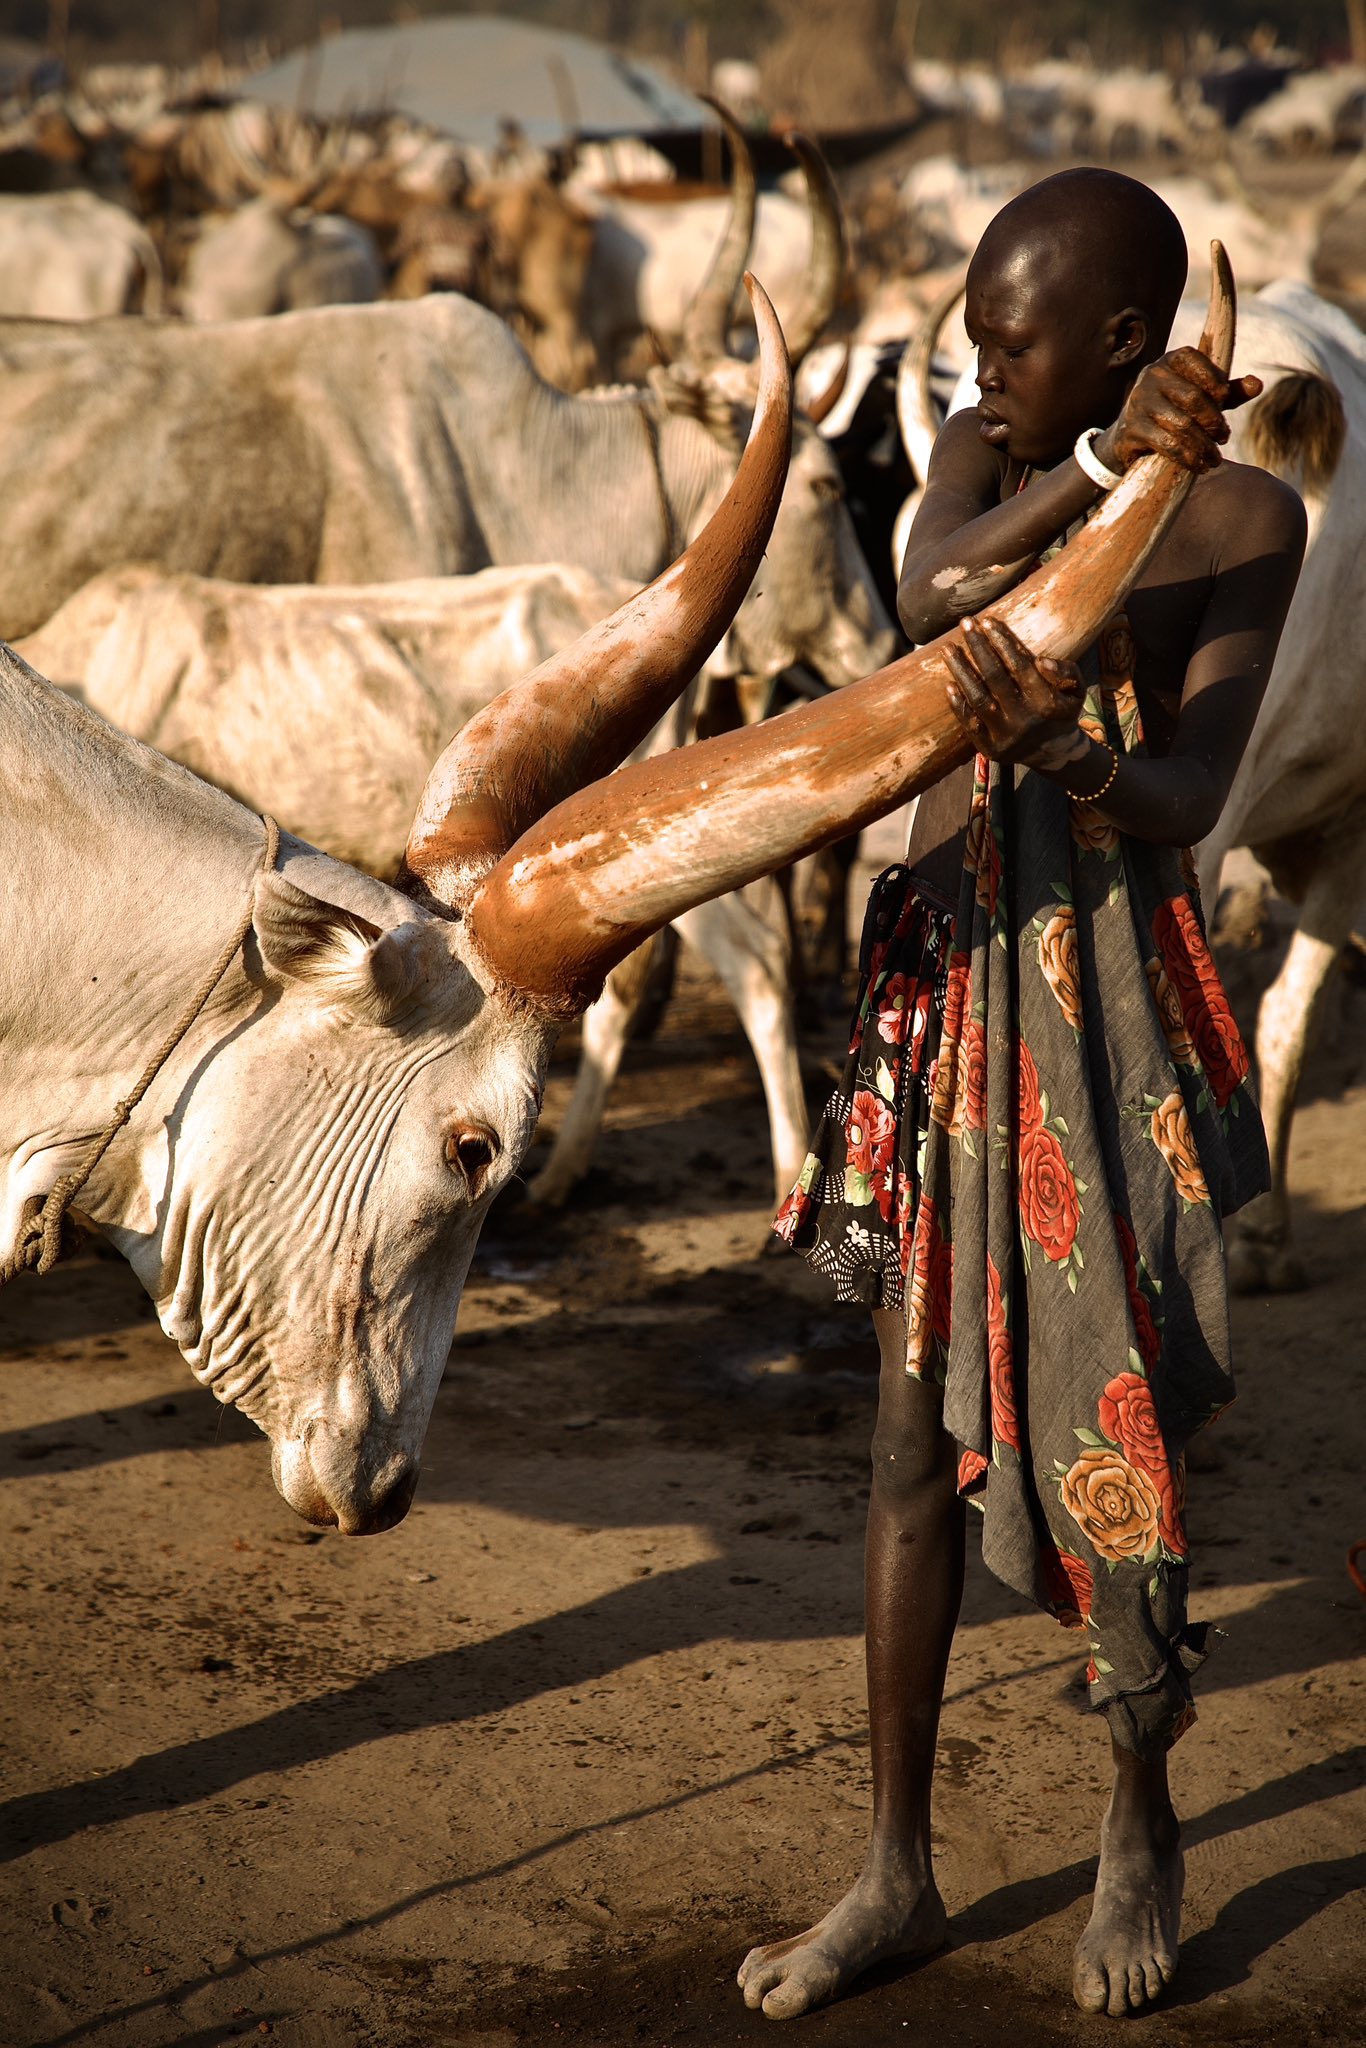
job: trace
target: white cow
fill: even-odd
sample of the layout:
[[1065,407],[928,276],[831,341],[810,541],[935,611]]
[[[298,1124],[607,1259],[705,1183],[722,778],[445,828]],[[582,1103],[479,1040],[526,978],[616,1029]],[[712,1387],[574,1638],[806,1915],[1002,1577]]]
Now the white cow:
[[[1241,286],[1252,289],[1286,277],[1310,282],[1316,253],[1326,225],[1356,197],[1366,180],[1366,160],[1348,165],[1328,189],[1315,198],[1267,206],[1248,191],[1229,162],[1215,166],[1214,174],[1223,191],[1201,176],[1164,174],[1146,181],[1171,208],[1181,223],[1191,255],[1191,290],[1203,283],[1204,252],[1212,239],[1222,240]],[[1019,163],[967,168],[948,156],[923,159],[902,181],[902,195],[922,228],[934,234],[941,244],[970,255],[991,220],[1010,199],[1049,172]]]
[[83,190],[0,197],[0,317],[21,316],[78,323],[136,311],[155,314],[162,310],[162,271],[156,249],[147,233],[131,215]]
[[[635,586],[573,567],[486,569],[471,577],[360,586],[248,586],[130,566],[93,579],[17,650],[29,663],[121,728],[276,818],[298,836],[381,877],[394,874],[430,763],[455,733],[510,683],[565,647],[624,600]],[[778,885],[767,876],[742,892],[685,911],[676,928],[711,964],[733,999],[758,1063],[769,1111],[775,1183],[779,1198],[792,1185],[804,1156],[808,1129],[793,1015],[791,935]],[[591,1163],[604,1111],[641,996],[639,964],[614,977],[584,1020],[584,1051],[570,1111],[531,1194],[549,1206],[563,1202]],[[689,738],[692,705],[686,697],[642,744],[641,755],[657,754]]]
[[[75,1200],[132,1263],[200,1379],[267,1430],[280,1490],[305,1517],[358,1534],[389,1526],[406,1511],[468,1264],[487,1203],[525,1154],[554,1035],[616,962],[689,906],[741,886],[896,806],[967,749],[947,701],[940,644],[785,718],[607,776],[606,771],[661,715],[753,578],[780,495],[790,404],[780,330],[760,305],[764,389],[747,456],[717,518],[660,583],[471,722],[430,774],[407,844],[405,895],[291,840],[273,852],[251,812],[104,723],[0,650],[0,895],[9,943],[0,952],[0,1243],[45,1271],[60,1228],[60,1199]],[[998,608],[1036,651],[1064,659],[1089,642],[1181,498],[1185,480],[1155,458],[1115,493],[1081,549],[1068,550]]]
[[[0,960],[0,1030],[7,1048],[0,1097],[0,1256],[32,1264],[45,1217],[44,1271],[60,1231],[60,1187],[129,1259],[200,1380],[268,1432],[279,1489],[306,1518],[360,1534],[390,1526],[406,1511],[470,1256],[489,1200],[515,1171],[532,1135],[550,1050],[565,1013],[620,954],[576,916],[567,890],[515,961],[505,959],[500,891],[539,814],[610,766],[661,713],[718,633],[757,565],[781,491],[791,404],[780,331],[765,308],[763,398],[737,484],[689,556],[553,668],[528,679],[458,759],[443,757],[427,782],[408,847],[420,902],[286,837],[276,852],[251,811],[111,727],[0,648],[0,901],[10,941]],[[669,916],[732,881],[677,855]],[[649,931],[654,913],[622,881],[621,910]],[[131,1117],[123,1106],[141,1069],[154,1077]],[[730,859],[737,886],[765,869]],[[159,1068],[147,1057],[182,1019]],[[101,1155],[90,1141],[107,1123],[117,1136]],[[215,989],[205,971],[224,952],[229,961]],[[458,840],[466,856],[457,881],[447,858]]]
[[[1226,852],[1246,843],[1269,868],[1278,889],[1299,907],[1299,921],[1284,967],[1262,1001],[1257,1031],[1260,1096],[1273,1162],[1273,1192],[1242,1215],[1229,1271],[1242,1290],[1301,1286],[1304,1274],[1291,1244],[1287,1175],[1292,1108],[1327,979],[1359,915],[1366,869],[1366,722],[1360,713],[1364,620],[1360,538],[1366,531],[1366,338],[1349,318],[1301,284],[1271,286],[1240,308],[1235,373],[1261,375],[1268,387],[1265,397],[1230,417],[1232,455],[1273,469],[1302,491],[1310,520],[1307,555],[1262,709],[1223,815],[1199,856],[1208,902],[1213,904]],[[1191,339],[1195,312],[1187,307],[1178,338]]]
[[795,133],[787,139],[801,166],[806,188],[805,206],[781,192],[758,194],[752,160],[743,128],[723,104],[712,102],[731,142],[732,190],[729,198],[707,196],[670,199],[668,185],[649,184],[641,197],[598,196],[597,228],[583,296],[585,323],[600,362],[630,369],[634,348],[643,339],[666,355],[693,354],[699,319],[710,330],[715,346],[724,346],[744,262],[771,284],[795,365],[805,356],[828,324],[838,302],[844,265],[843,231],[838,197],[823,157],[808,139]]
[[375,238],[368,228],[338,215],[308,213],[265,195],[247,202],[232,214],[210,221],[201,231],[189,252],[179,296],[182,317],[197,322],[247,318],[325,305],[370,303],[380,297],[386,276]]
[[1330,152],[1335,146],[1339,121],[1353,103],[1366,94],[1366,66],[1344,65],[1330,69],[1305,72],[1290,76],[1279,90],[1250,110],[1239,125],[1239,135],[1270,154],[1296,154],[1311,151]]

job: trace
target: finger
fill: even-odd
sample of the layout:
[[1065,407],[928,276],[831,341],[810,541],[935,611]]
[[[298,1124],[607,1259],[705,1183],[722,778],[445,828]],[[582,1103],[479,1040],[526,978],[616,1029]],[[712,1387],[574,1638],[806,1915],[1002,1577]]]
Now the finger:
[[1056,690],[1069,697],[1084,693],[1083,679],[1077,666],[1069,661],[1043,656],[1037,658],[1037,665],[1040,671]]
[[999,621],[975,618],[963,622],[964,640],[969,649],[976,670],[998,701],[1008,701],[1019,694],[1019,681],[1014,665],[1019,655],[1025,652],[1008,632],[1001,638]]
[[960,715],[977,721],[984,729],[997,711],[996,701],[991,691],[968,659],[958,649],[950,647],[944,651],[964,710]]
[[1212,439],[1226,438],[1228,430],[1221,407],[1202,390],[1177,378],[1155,380],[1156,390],[1146,395],[1146,403],[1138,409],[1141,417],[1174,425],[1189,419]]
[[1198,473],[1217,467],[1222,459],[1219,449],[1205,436],[1189,429],[1154,424],[1152,430],[1145,438],[1149,447],[1155,452],[1168,456],[1183,467]]
[[961,647],[950,643],[944,648],[945,658],[962,698],[970,707],[980,712],[989,709],[994,701],[991,693],[970,657]]
[[1196,385],[1214,395],[1221,393],[1226,380],[1223,373],[1203,352],[1191,347],[1180,347],[1159,360],[1154,369],[1175,371],[1182,379]]
[[949,683],[946,687],[946,697],[953,714],[972,737],[979,740],[986,737],[986,729],[984,723],[967,704],[955,684]]
[[1253,373],[1230,382],[1227,394],[1223,402],[1226,410],[1231,410],[1259,396],[1264,388],[1263,381]]

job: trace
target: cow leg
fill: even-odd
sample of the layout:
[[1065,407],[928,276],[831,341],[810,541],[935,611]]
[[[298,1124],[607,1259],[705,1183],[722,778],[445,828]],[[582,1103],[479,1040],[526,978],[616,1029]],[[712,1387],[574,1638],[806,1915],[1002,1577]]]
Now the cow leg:
[[777,1199],[786,1195],[805,1161],[809,1129],[794,1026],[792,991],[793,954],[780,888],[769,876],[740,891],[690,910],[676,921],[681,935],[702,954],[725,985],[757,1060],[768,1109]]
[[857,833],[820,850],[796,865],[796,918],[801,929],[806,980],[813,985],[840,984],[845,969],[848,945],[848,922],[847,909],[850,875],[860,847]]
[[1229,1251],[1229,1282],[1236,1293],[1293,1291],[1306,1285],[1303,1266],[1290,1241],[1288,1158],[1295,1103],[1307,1053],[1312,1043],[1332,969],[1352,929],[1361,895],[1361,861],[1366,849],[1366,834],[1355,819],[1354,829],[1326,849],[1305,890],[1300,919],[1282,969],[1264,996],[1259,1010],[1256,1041],[1261,1106],[1271,1160],[1272,1188],[1239,1215]]
[[528,1199],[537,1206],[561,1207],[592,1164],[608,1095],[618,1072],[626,1044],[650,998],[656,951],[661,941],[656,937],[637,949],[609,975],[602,995],[584,1014],[580,1060],[571,1101],[545,1167],[528,1186]]

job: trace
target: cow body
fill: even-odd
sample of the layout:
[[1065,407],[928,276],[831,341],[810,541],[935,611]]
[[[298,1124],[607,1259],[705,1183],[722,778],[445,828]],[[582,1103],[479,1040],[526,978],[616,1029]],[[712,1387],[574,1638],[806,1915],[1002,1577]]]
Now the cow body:
[[[9,545],[0,568],[0,637],[14,639],[36,628],[98,570],[137,560],[242,582],[345,583],[464,573],[489,566],[562,561],[643,584],[699,529],[733,474],[743,430],[702,380],[680,385],[668,399],[633,395],[572,399],[545,385],[500,320],[467,300],[445,295],[408,304],[346,307],[196,328],[122,321],[71,332],[19,321],[0,328],[0,485],[7,493]],[[840,682],[888,657],[893,635],[843,512],[834,462],[809,429],[801,434],[756,604],[745,613],[749,637],[812,643],[794,654]]]
[[[1288,283],[1271,287],[1240,308],[1235,374],[1258,374],[1268,386],[1266,399],[1230,415],[1232,454],[1273,468],[1303,492],[1310,521],[1306,558],[1259,716],[1223,815],[1200,855],[1200,870],[1212,903],[1226,852],[1245,843],[1257,853],[1300,914],[1286,963],[1261,1003],[1257,1033],[1260,1096],[1273,1162],[1273,1191],[1244,1213],[1230,1266],[1235,1283],[1245,1289],[1298,1286],[1304,1278],[1291,1244],[1287,1172],[1294,1102],[1314,1023],[1331,972],[1359,914],[1366,863],[1366,735],[1360,714],[1362,621],[1359,541],[1366,524],[1366,338],[1347,316],[1305,287]],[[1339,452],[1327,401],[1339,394],[1347,428]],[[1185,309],[1182,328],[1190,330],[1194,309]],[[1273,416],[1279,423],[1273,437],[1264,423]]]
[[[676,349],[689,309],[708,270],[717,243],[725,227],[730,201],[718,195],[670,199],[668,184],[660,184],[659,197],[580,194],[598,215],[583,297],[585,322],[600,363],[621,375],[633,365],[632,347],[645,335],[655,336],[670,350]],[[805,204],[778,191],[759,195],[750,265],[764,279],[784,324],[789,326],[804,293],[810,236],[809,213]]]
[[301,214],[264,196],[246,203],[236,213],[206,225],[190,250],[180,294],[180,309],[185,319],[202,322],[247,318],[332,304],[364,304],[381,296],[385,273],[375,238],[367,228],[339,216]]
[[83,190],[0,197],[0,316],[83,322],[142,310],[153,314],[161,310],[161,266],[148,233],[126,211]]

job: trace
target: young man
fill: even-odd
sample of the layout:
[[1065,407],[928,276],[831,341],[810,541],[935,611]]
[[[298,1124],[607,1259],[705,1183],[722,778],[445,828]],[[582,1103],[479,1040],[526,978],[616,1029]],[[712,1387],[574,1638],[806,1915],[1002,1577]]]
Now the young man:
[[1004,1580],[1090,1636],[1090,1699],[1109,1721],[1115,1774],[1092,1915],[1075,1957],[1074,1995],[1086,2011],[1133,2014],[1158,1997],[1175,1967],[1182,1874],[1165,1753],[1193,1717],[1188,1675],[1203,1656],[1202,1630],[1187,1625],[1182,1449],[1231,1395],[1219,1220],[1266,1185],[1266,1152],[1241,1050],[1179,857],[1215,825],[1254,722],[1302,560],[1306,519],[1298,496],[1267,473],[1223,461],[1224,410],[1257,396],[1256,379],[1227,381],[1193,349],[1162,355],[1188,270],[1180,224],[1136,181],[1090,168],[1045,179],[996,216],[969,268],[966,311],[981,401],[942,430],[900,578],[900,616],[914,641],[928,642],[1000,595],[1093,510],[1130,462],[1155,449],[1196,473],[1189,497],[1125,605],[1082,667],[1089,692],[1079,726],[1038,712],[1042,670],[1007,629],[964,619],[951,699],[979,758],[922,797],[907,864],[881,877],[870,903],[851,1061],[776,1228],[850,1299],[871,1306],[883,1361],[866,1551],[867,1653],[874,1801],[871,1847],[853,1889],[809,1932],[751,1952],[739,1973],[746,2004],[785,2018],[831,1998],[874,1962],[929,1953],[945,1941],[947,1916],[930,1868],[930,1787],[944,1677],[962,1589],[965,1497],[984,1509],[983,1554]]

